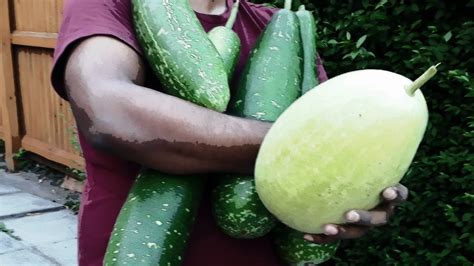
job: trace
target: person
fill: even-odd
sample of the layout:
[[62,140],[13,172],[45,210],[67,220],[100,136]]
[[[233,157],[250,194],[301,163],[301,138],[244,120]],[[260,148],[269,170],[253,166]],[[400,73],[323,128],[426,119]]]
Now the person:
[[[131,0],[68,0],[65,4],[62,23],[54,56],[54,66],[52,72],[52,84],[59,95],[70,103],[77,125],[79,138],[86,164],[87,177],[79,211],[78,246],[78,260],[80,265],[101,265],[115,220],[142,165],[171,174],[220,173],[252,173],[258,149],[271,124],[232,116],[212,111],[164,93],[148,67],[134,33],[131,11]],[[217,227],[212,217],[209,193],[206,193],[198,214],[184,259],[184,266],[219,266],[223,265],[272,266],[281,264],[272,248],[271,240],[268,236],[252,240],[237,240],[224,235]],[[324,235],[305,235],[306,240],[320,243],[360,237],[372,227],[386,223],[396,203],[404,200],[407,196],[407,189],[401,185],[383,190],[384,204],[371,211],[351,211],[347,213],[348,223],[343,225],[326,225]],[[242,1],[234,28],[242,42],[242,52],[239,59],[235,77],[239,76],[253,46],[276,9]],[[224,24],[229,16],[233,0],[188,0],[205,30]],[[321,60],[318,59],[319,80],[323,81],[327,79]]]

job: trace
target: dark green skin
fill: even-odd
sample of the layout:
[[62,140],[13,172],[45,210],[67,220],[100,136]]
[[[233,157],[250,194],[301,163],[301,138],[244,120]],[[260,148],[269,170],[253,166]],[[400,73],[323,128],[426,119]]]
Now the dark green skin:
[[290,228],[280,223],[274,231],[274,242],[277,252],[286,263],[291,266],[296,266],[315,265],[320,264],[330,259],[335,253],[339,245],[339,242],[328,244],[319,244],[313,243],[304,239],[304,234]]
[[253,181],[252,177],[246,176],[227,175],[219,178],[218,184],[213,191],[214,216],[219,227],[229,236],[240,239],[250,239],[259,237],[266,234],[276,225],[277,221],[271,213],[265,208],[256,195],[255,183]]
[[[256,47],[252,52],[241,78],[236,96],[230,109],[230,114],[265,121],[275,121],[280,114],[293,102],[299,97],[301,92],[302,64],[302,52],[298,20],[293,12],[286,10],[281,10],[275,14],[257,43]],[[241,176],[235,177],[230,176],[215,187],[213,206],[216,220],[223,232],[235,238],[257,238],[269,233],[274,227],[276,223],[276,218],[268,212],[256,193],[254,176]]]
[[244,117],[256,119],[264,121],[275,121],[283,111],[301,95],[302,70],[302,50],[298,19],[294,12],[284,9],[275,14],[265,30],[251,54],[238,85],[237,94],[230,107],[230,113]]
[[238,61],[240,53],[241,42],[237,34],[233,30],[223,26],[219,26],[211,30],[208,34],[209,38],[216,48],[222,59],[226,70],[227,75],[229,80],[231,80],[233,75],[236,64]]
[[317,77],[317,69],[315,60],[316,54],[316,26],[314,17],[311,11],[304,10],[300,10],[295,13],[298,17],[300,23],[300,27],[302,43],[304,55],[303,79],[302,86],[302,94],[304,94],[311,89],[315,88],[319,83]]
[[[148,62],[168,93],[208,108],[222,112],[226,110],[230,95],[227,77],[222,59],[197,19],[187,0],[166,1],[146,0],[132,0],[133,15],[137,36],[144,51]],[[105,260],[106,265],[130,264],[159,265],[180,265],[182,258],[197,210],[205,180],[201,177],[167,175],[149,169],[137,179],[117,220],[109,243]]]
[[222,112],[226,110],[230,97],[227,75],[221,58],[216,49],[209,39],[191,7],[188,0],[159,1],[155,0],[132,0],[133,16],[136,34],[149,64],[153,70],[154,74],[158,77],[167,93],[187,100],[216,111]]
[[185,176],[175,176],[161,173],[151,170],[145,170],[136,180],[118,217],[109,242],[104,261],[104,265],[151,265],[168,266],[181,265],[184,253],[201,198],[203,189],[202,177]]

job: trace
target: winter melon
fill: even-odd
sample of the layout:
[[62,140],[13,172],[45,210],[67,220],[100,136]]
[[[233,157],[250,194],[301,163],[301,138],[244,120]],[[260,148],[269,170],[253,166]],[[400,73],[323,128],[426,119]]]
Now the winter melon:
[[432,67],[414,82],[404,76],[384,70],[360,70],[346,73],[328,80],[307,93],[290,106],[277,120],[265,138],[260,149],[256,163],[255,175],[257,193],[267,209],[286,225],[301,232],[312,233],[322,233],[324,224],[331,223],[344,223],[344,212],[353,209],[371,209],[380,202],[380,192],[386,187],[397,184],[406,172],[412,161],[426,129],[428,118],[428,110],[423,94],[418,88],[436,73],[436,67]]

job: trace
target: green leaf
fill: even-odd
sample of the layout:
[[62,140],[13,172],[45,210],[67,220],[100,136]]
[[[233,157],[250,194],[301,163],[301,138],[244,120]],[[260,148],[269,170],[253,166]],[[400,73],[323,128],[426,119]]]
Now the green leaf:
[[349,40],[351,39],[351,35],[350,32],[347,31],[346,34],[346,39]]
[[358,48],[362,47],[361,46],[365,41],[367,37],[367,35],[363,35],[363,36],[359,38],[356,44],[356,47]]
[[450,31],[446,33],[443,37],[446,42],[448,42],[452,37],[452,32]]
[[389,0],[382,0],[376,5],[375,9],[377,9],[384,6],[388,1]]

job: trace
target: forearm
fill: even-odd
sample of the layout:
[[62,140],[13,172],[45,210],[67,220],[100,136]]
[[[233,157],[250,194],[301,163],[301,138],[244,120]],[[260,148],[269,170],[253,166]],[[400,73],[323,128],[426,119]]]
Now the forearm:
[[72,103],[79,127],[95,147],[103,149],[114,154],[152,168],[172,173],[228,172],[251,173],[260,144],[269,128],[270,124],[230,116],[209,110],[171,96],[126,82],[120,81],[114,82],[105,81],[95,83],[99,88],[91,90],[80,90],[94,92],[93,95],[83,95],[72,97],[79,101],[87,97],[90,109],[79,108],[80,103]]

